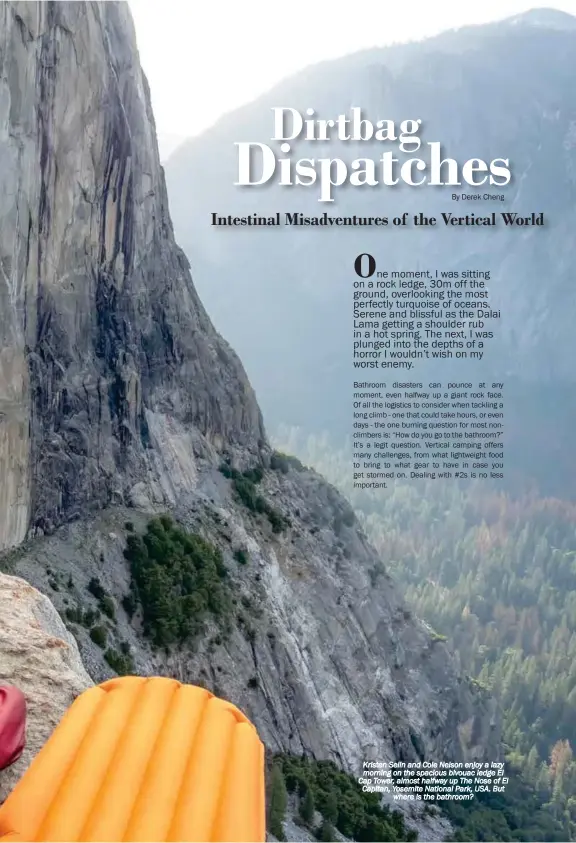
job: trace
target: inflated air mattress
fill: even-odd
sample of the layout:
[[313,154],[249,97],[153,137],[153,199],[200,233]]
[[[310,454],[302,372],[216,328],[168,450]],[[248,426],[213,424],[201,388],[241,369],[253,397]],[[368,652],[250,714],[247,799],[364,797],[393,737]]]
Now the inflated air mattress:
[[234,705],[216,697],[204,689],[167,678],[120,677],[87,690],[76,699],[42,750],[0,809],[0,841],[265,841],[264,748],[253,725]]

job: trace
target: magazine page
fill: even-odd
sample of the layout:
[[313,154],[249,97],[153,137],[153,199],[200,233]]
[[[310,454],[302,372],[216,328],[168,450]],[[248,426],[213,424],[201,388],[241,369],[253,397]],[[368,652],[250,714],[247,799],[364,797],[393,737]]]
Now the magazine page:
[[132,0],[0,1],[0,672],[0,840],[567,841],[576,839],[576,493],[573,258],[576,169],[576,1],[565,0],[534,8],[524,0],[466,4],[442,0],[413,7],[362,0],[351,9],[297,1],[285,10],[252,0],[232,5]]

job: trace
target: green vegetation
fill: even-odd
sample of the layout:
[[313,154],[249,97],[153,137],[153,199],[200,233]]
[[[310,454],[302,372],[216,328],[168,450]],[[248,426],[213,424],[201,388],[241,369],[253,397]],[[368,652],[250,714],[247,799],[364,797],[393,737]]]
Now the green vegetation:
[[279,533],[286,529],[290,523],[288,519],[268,502],[258,491],[257,485],[262,481],[264,474],[263,469],[259,466],[240,472],[224,462],[220,467],[220,471],[223,475],[231,480],[237,496],[246,508],[256,514],[262,514],[267,517],[274,533]]
[[444,642],[448,641],[447,636],[440,634],[433,630],[432,631],[430,635],[432,642]]
[[282,473],[287,474],[291,467],[298,471],[303,471],[304,467],[300,461],[295,457],[279,451],[274,451],[271,456],[270,463],[270,467],[272,470],[279,471]]
[[385,492],[353,489],[348,452],[333,449],[326,437],[310,437],[305,442],[286,430],[282,440],[344,492],[355,508],[362,525],[389,570],[399,582],[413,611],[427,621],[458,653],[462,666],[481,695],[488,691],[499,699],[504,715],[504,741],[511,773],[505,796],[475,799],[473,805],[442,802],[441,809],[452,816],[468,840],[567,840],[576,838],[576,762],[572,756],[576,741],[576,504],[532,495],[516,498],[480,484],[462,489],[452,481],[421,484],[394,483]]
[[137,601],[133,593],[129,592],[122,597],[121,604],[129,618],[132,619],[137,607]]
[[300,800],[299,811],[299,816],[306,826],[311,826],[314,820],[315,812],[315,806],[313,794],[311,788],[307,786],[304,797]]
[[113,598],[109,595],[105,595],[102,599],[99,604],[104,614],[113,620],[115,617],[115,604]]
[[239,549],[234,552],[234,556],[237,562],[242,565],[246,565],[248,563],[249,559],[248,553],[243,549]]
[[115,619],[115,602],[111,596],[102,585],[98,577],[92,577],[87,587],[88,591],[97,599],[100,610],[111,619]]
[[130,675],[134,673],[134,665],[133,660],[129,652],[125,653],[120,652],[112,648],[108,648],[104,654],[104,658],[111,668],[119,675]]
[[87,588],[90,593],[98,600],[101,600],[107,593],[100,581],[98,577],[92,577],[89,582]]
[[73,607],[67,607],[64,614],[67,620],[72,623],[80,624],[89,630],[96,622],[100,617],[99,610],[89,609],[84,610],[81,606],[77,605]]
[[[531,831],[535,824],[522,809],[520,815],[527,821],[522,833],[548,840],[558,839],[557,823],[565,840],[576,834],[576,765],[571,754],[576,735],[576,505],[537,499],[514,501],[504,495],[479,489],[466,492],[436,490],[435,499],[424,501],[413,492],[398,488],[385,504],[381,515],[371,514],[365,519],[368,531],[381,552],[396,559],[393,569],[415,611],[447,638],[460,655],[461,661],[482,692],[490,691],[500,699],[504,714],[504,735],[508,760],[517,772],[517,790],[507,789],[507,794],[522,792],[523,804],[529,800],[519,782],[529,783],[548,813],[550,828]],[[397,527],[408,505],[412,514],[412,529],[422,538],[408,549],[408,535]]]
[[283,841],[285,838],[283,827],[287,804],[287,792],[281,763],[274,763],[272,768],[270,795],[268,802],[268,826],[270,831],[278,840]]
[[90,608],[83,611],[83,613],[81,609],[81,618],[80,622],[87,628],[91,628],[96,621],[100,619],[100,612],[96,609],[90,609]]
[[82,613],[79,607],[66,607],[64,614],[66,619],[71,623],[82,623]]
[[372,588],[375,587],[380,577],[386,574],[386,570],[384,564],[379,560],[368,572]]
[[456,829],[453,841],[548,841],[565,841],[567,838],[560,822],[552,815],[549,809],[531,786],[522,781],[521,772],[508,768],[510,781],[503,793],[481,793],[476,795],[473,803],[458,802],[449,800],[437,803]]
[[[324,821],[320,827],[314,830],[318,839],[326,839],[333,825],[345,836],[356,841],[413,841],[417,839],[417,833],[405,827],[402,813],[380,806],[380,795],[364,793],[354,777],[342,771],[332,761],[317,761],[308,758],[279,754],[274,757],[273,782],[282,775],[287,791],[299,795],[299,812],[303,822],[309,825],[313,824],[315,809],[322,814]],[[280,785],[276,783],[276,788],[280,791]]]
[[107,631],[104,626],[98,625],[100,626],[94,626],[90,631],[90,637],[94,643],[96,643],[100,648],[104,649],[106,645],[107,641]]
[[334,830],[332,824],[324,818],[320,828],[319,840],[325,843],[331,843],[334,839]]
[[165,647],[194,638],[203,630],[207,618],[227,619],[231,610],[231,600],[226,580],[227,572],[220,550],[199,535],[190,533],[174,523],[168,515],[150,520],[144,536],[130,534],[124,554],[130,565],[134,594],[142,606],[144,634],[157,646]]

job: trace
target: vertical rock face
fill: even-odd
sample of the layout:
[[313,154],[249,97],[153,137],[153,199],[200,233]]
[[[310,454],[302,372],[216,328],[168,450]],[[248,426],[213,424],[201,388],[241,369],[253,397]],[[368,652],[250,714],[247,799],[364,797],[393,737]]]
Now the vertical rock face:
[[239,360],[213,328],[194,290],[185,256],[174,244],[146,82],[138,63],[133,27],[126,3],[2,2],[0,109],[0,477],[0,548],[20,542],[30,527],[46,531],[66,519],[80,515],[91,504],[102,505],[125,496],[136,483],[156,484],[155,495],[175,497],[179,485],[193,483],[193,456],[175,475],[171,464],[181,450],[191,454],[205,443],[192,440],[191,429],[217,448],[225,441],[253,448],[265,438],[259,410]]

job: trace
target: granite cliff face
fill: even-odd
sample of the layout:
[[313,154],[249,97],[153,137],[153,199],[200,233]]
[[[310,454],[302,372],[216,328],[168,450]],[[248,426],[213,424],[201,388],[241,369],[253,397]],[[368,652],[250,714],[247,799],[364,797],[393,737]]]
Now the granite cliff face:
[[0,7],[2,26],[0,109],[0,302],[0,474],[5,480],[1,493],[0,547],[20,542],[29,528],[47,531],[68,518],[78,517],[90,507],[124,499],[138,481],[155,484],[170,498],[179,486],[190,486],[193,470],[183,462],[175,472],[170,456],[194,451],[188,430],[195,428],[217,447],[224,441],[255,447],[264,437],[259,411],[238,359],[212,327],[191,282],[186,258],[174,244],[146,82],[135,59],[134,32],[126,3],[19,3],[3,2]]
[[[174,242],[146,84],[139,65],[131,19],[124,3],[2,3],[0,7],[5,35],[1,48],[0,139],[0,363],[0,545],[13,548],[0,563],[50,595],[61,614],[74,602],[90,606],[89,581],[96,575],[114,599],[115,613],[108,630],[110,640],[127,642],[140,673],[169,673],[187,681],[203,681],[247,710],[270,747],[335,759],[354,772],[364,758],[497,757],[499,727],[490,701],[479,698],[446,650],[426,626],[409,615],[345,501],[315,473],[292,467],[285,473],[272,470],[259,408],[238,358],[215,331],[196,294],[184,256]],[[221,548],[237,595],[253,607],[253,635],[235,625],[229,642],[203,640],[197,648],[165,653],[152,650],[120,604],[130,582],[124,552],[128,519],[142,531],[150,514],[167,510]],[[218,467],[224,454],[238,466],[264,466],[263,493],[292,524],[280,534],[240,504]],[[80,626],[74,630],[87,669],[96,682],[112,674],[100,650]],[[242,568],[232,559],[232,546],[245,545],[252,561]]]

